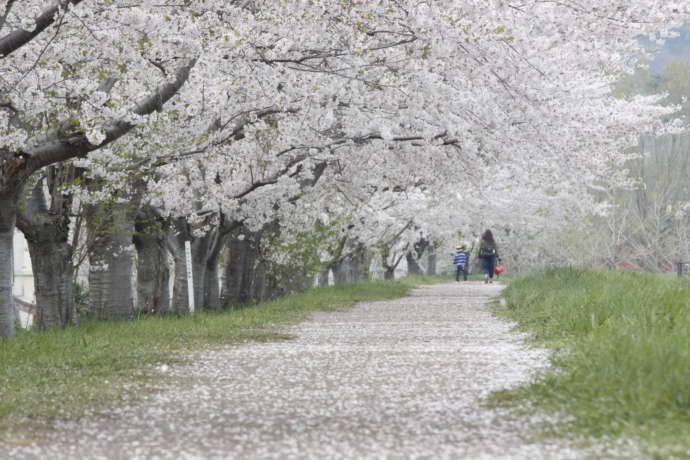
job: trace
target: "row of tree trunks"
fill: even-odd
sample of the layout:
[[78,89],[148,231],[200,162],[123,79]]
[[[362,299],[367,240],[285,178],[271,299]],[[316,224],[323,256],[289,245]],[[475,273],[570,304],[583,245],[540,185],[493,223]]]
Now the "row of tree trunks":
[[[184,241],[190,237],[188,233],[180,232],[175,236],[171,236],[165,222],[150,210],[135,213],[130,203],[115,203],[108,206],[107,213],[103,213],[103,207],[93,206],[89,212],[89,229],[93,247],[91,258],[92,269],[90,273],[91,312],[102,319],[130,319],[134,313],[132,275],[133,261],[132,240],[138,253],[137,276],[138,310],[147,313],[165,314],[173,311],[188,312],[187,275]],[[192,242],[192,255],[196,306],[214,309],[231,308],[248,302],[274,298],[289,292],[301,289],[313,280],[297,275],[279,277],[266,261],[261,260],[259,248],[260,235],[241,230],[232,235],[225,247],[224,275],[221,296],[218,281],[218,261],[228,232],[219,227]],[[67,242],[67,233],[58,231],[55,226],[34,227],[30,239],[31,254],[37,275],[37,295],[39,299],[39,328],[63,327],[75,322],[72,289],[71,249]],[[368,268],[370,259],[364,246],[360,244],[353,252],[331,266],[336,284],[352,283],[369,277]],[[175,262],[174,296],[171,303],[169,287],[168,250],[172,251]],[[329,271],[319,274],[319,285],[327,286]],[[166,236],[174,244],[165,245]]]
[[224,268],[222,280],[221,307],[225,309],[235,308],[246,303],[275,299],[290,293],[302,290],[312,285],[314,280],[309,277],[305,268],[299,265],[290,267],[278,266],[269,259],[271,247],[262,247],[263,242],[279,235],[279,227],[274,223],[266,226],[259,232],[251,232],[243,228],[236,229],[228,237],[224,252]]
[[[369,268],[371,262],[371,258],[365,246],[361,244],[357,244],[350,254],[332,263],[330,267],[333,273],[334,285],[350,284],[369,279],[370,275]],[[327,286],[328,278],[328,270],[321,278],[320,276],[320,284],[322,280]]]
[[[306,287],[312,283],[304,270],[277,270],[275,265],[262,257],[260,243],[263,232],[253,233],[233,225],[221,225],[201,237],[192,238],[189,231],[177,231],[151,209],[139,209],[135,200],[110,202],[88,206],[86,213],[90,264],[89,281],[91,314],[100,319],[131,319],[136,311],[159,314],[188,311],[187,276],[185,241],[191,239],[196,308],[232,308],[245,303],[275,298]],[[74,309],[72,251],[68,238],[68,225],[56,225],[54,221],[46,220],[45,225],[38,225],[34,222],[24,228],[29,244],[36,277],[39,328],[46,329],[76,324],[76,317]],[[339,283],[367,279],[369,259],[364,246],[360,246],[333,268]],[[11,254],[14,228],[10,228],[0,242],[0,253]],[[9,335],[14,331],[14,311],[5,312],[4,324],[11,324],[2,334]],[[134,305],[134,248],[137,253],[137,306]],[[174,262],[173,296],[170,298],[170,283],[169,258],[171,254]],[[218,282],[219,259],[224,254],[222,293]],[[31,207],[44,209],[45,205],[33,201]],[[36,197],[43,193],[38,185]],[[11,280],[11,274],[0,274]]]

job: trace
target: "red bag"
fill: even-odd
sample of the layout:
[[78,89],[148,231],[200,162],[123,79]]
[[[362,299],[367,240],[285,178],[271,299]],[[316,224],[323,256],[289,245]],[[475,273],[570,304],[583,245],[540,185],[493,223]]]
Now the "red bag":
[[494,271],[496,275],[499,275],[504,272],[505,267],[504,266],[502,263],[498,263]]

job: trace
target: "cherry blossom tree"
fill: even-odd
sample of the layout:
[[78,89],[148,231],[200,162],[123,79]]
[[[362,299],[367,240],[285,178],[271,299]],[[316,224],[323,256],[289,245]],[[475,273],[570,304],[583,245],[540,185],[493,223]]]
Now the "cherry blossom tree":
[[[603,5],[596,0],[548,2],[538,0],[473,2],[400,0],[396,2],[215,0],[161,4],[147,0],[128,0],[124,8],[108,1],[29,0],[3,4],[0,40],[3,69],[0,96],[3,138],[0,154],[0,259],[8,260],[19,198],[30,176],[44,167],[82,157],[90,159],[82,166],[97,174],[100,163],[115,166],[102,170],[109,179],[141,169],[155,169],[141,196],[141,203],[157,209],[164,217],[181,218],[207,254],[195,263],[212,267],[219,245],[202,243],[203,238],[223,239],[205,232],[237,221],[253,232],[276,221],[277,211],[296,206],[304,216],[279,221],[285,226],[323,219],[326,210],[346,226],[350,248],[411,248],[422,236],[448,235],[452,226],[468,228],[511,221],[511,228],[533,225],[510,209],[520,199],[530,200],[528,208],[549,216],[554,196],[579,194],[577,182],[594,184],[603,177],[616,179],[626,151],[640,131],[662,126],[659,117],[668,113],[653,96],[619,99],[611,97],[611,82],[641,50],[634,37],[645,34],[660,38],[690,14],[684,3],[616,0]],[[0,265],[0,336],[13,334],[9,267]],[[476,202],[444,228],[435,228],[427,222],[442,222],[442,204],[457,191]],[[302,181],[320,165],[327,165],[322,189],[339,201],[313,200],[308,208]],[[486,197],[495,183],[507,193],[499,199]]]

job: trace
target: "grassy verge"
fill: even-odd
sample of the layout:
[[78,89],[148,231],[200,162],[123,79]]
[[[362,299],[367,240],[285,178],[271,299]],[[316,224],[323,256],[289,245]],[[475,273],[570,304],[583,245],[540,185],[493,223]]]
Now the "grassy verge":
[[343,307],[358,301],[387,299],[404,296],[412,286],[448,280],[440,277],[415,276],[392,282],[370,282],[353,285],[308,290],[276,301],[267,302],[250,307],[219,313],[202,313],[192,316],[170,317],[149,317],[130,322],[86,323],[77,328],[45,333],[24,331],[11,340],[0,339],[0,437],[8,426],[22,422],[80,415],[85,408],[103,406],[131,396],[132,391],[125,389],[133,384],[142,384],[136,391],[147,391],[155,381],[154,365],[175,363],[182,354],[208,345],[279,339],[284,338],[271,327],[277,324],[299,321],[307,312],[330,310]]
[[502,312],[536,337],[539,342],[554,350],[554,371],[528,387],[497,395],[497,401],[517,403],[525,397],[545,408],[572,415],[572,419],[555,429],[559,434],[567,434],[572,431],[594,437],[613,436],[631,437],[641,440],[648,453],[657,458],[690,458],[690,284],[669,276],[622,272],[591,272],[567,269],[554,269],[515,279],[504,292],[508,305]]

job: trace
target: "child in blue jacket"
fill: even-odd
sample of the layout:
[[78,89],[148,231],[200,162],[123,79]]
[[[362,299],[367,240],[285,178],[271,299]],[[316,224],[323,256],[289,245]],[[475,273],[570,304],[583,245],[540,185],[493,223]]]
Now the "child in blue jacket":
[[460,281],[460,274],[463,273],[463,280],[467,282],[468,268],[468,256],[465,245],[460,246],[456,247],[456,253],[453,258],[453,264],[456,269],[456,281]]

